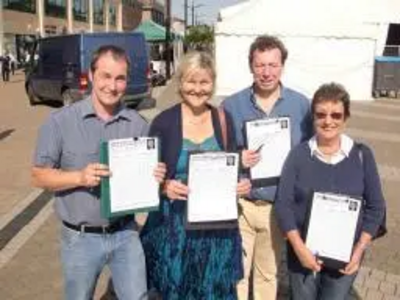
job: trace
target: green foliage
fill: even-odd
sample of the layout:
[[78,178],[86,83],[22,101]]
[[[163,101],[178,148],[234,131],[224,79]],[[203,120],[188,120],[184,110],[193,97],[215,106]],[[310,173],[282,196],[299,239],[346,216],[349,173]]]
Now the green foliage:
[[208,49],[212,48],[214,41],[214,29],[211,27],[207,25],[200,25],[189,28],[184,39],[185,44],[190,48],[193,49]]

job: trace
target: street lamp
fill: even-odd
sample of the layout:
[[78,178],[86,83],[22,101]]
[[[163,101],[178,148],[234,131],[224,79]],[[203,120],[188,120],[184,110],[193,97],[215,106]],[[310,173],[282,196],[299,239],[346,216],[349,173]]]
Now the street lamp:
[[195,16],[195,25],[197,26],[202,24],[201,19],[203,19],[203,24],[205,24],[204,19],[206,16],[207,18],[207,14],[201,13],[196,13]]
[[205,5],[203,4],[196,4],[195,6],[195,0],[192,0],[191,11],[192,9],[192,28],[195,24],[195,9],[201,7]]
[[188,0],[184,0],[184,33],[186,37],[187,26],[188,24]]

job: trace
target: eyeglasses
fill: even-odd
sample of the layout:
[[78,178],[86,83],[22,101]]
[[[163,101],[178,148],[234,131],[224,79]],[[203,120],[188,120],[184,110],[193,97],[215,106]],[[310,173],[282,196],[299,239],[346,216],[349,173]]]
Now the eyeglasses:
[[282,68],[282,64],[257,64],[255,65],[254,66],[254,70],[260,72],[260,71],[264,71],[265,69],[272,70],[276,70]]
[[322,112],[315,112],[314,114],[316,119],[320,120],[325,119],[326,119],[329,115],[331,119],[335,120],[339,120],[343,119],[344,114],[339,112],[334,112],[329,114]]

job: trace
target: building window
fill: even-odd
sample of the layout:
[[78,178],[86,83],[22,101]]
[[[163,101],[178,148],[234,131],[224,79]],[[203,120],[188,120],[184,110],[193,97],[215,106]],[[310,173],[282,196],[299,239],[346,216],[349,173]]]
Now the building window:
[[164,14],[156,10],[152,10],[152,20],[157,23],[161,25],[165,25],[164,18]]
[[110,16],[110,25],[115,26],[116,26],[116,7],[114,5],[110,5],[109,18]]
[[124,5],[129,6],[133,8],[134,8],[139,5],[138,1],[136,0],[123,0],[122,3]]
[[6,9],[19,11],[32,13],[36,13],[36,0],[3,0],[3,8]]
[[93,0],[93,11],[94,9],[93,19],[95,24],[104,24],[104,16],[103,12],[104,6],[104,0]]
[[86,22],[88,18],[88,1],[86,0],[74,0],[73,5],[73,11],[74,19],[78,21],[81,21]]
[[66,0],[46,0],[45,3],[45,12],[47,16],[51,16],[61,18],[65,18],[66,16]]

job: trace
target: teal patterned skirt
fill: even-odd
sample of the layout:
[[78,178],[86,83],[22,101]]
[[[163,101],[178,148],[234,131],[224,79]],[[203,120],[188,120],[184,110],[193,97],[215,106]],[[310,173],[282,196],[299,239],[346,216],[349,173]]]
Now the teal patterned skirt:
[[[159,211],[150,213],[141,234],[142,242],[146,257],[148,284],[149,289],[158,292],[164,300],[189,300],[218,299],[225,300],[236,299],[236,285],[243,275],[241,239],[238,229],[196,230],[185,230],[186,201],[171,201],[167,198],[162,198]],[[194,149],[218,150],[216,139],[212,137],[199,144],[195,144],[185,139],[178,163],[176,178],[184,179],[186,172],[186,166],[188,151]]]

